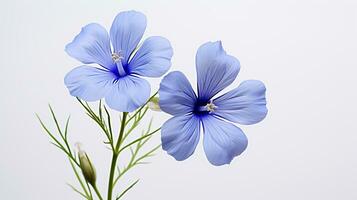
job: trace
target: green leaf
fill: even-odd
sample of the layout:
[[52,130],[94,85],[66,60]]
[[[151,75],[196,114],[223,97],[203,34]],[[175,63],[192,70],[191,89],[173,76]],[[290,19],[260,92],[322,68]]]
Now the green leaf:
[[162,128],[159,128],[154,131],[148,134],[144,135],[141,137],[133,141],[126,145],[122,148],[119,150],[119,154],[121,152],[132,145],[143,140],[144,139],[151,136],[161,129]]
[[133,183],[120,194],[120,195],[115,199],[118,200],[123,196],[132,188],[139,182],[139,179],[137,180]]
[[[99,116],[93,111],[88,103],[88,102],[83,103],[78,97],[77,99],[78,101],[86,111],[86,113],[91,119],[97,123],[102,130],[106,136],[110,143],[110,146],[113,150],[114,148],[111,124],[109,124],[109,129],[107,126],[104,119],[103,120],[102,109],[102,104],[100,101],[99,110]],[[109,113],[105,107],[104,105],[105,111],[107,113],[108,123],[112,123],[110,121],[110,117]]]
[[60,135],[65,144],[68,153],[72,154],[71,150],[65,135],[62,132],[60,126],[53,110],[50,104],[49,103],[49,108],[53,119],[56,125],[58,132]]
[[99,109],[98,109],[100,120],[101,118],[101,122],[103,120],[102,113],[102,100],[100,100],[99,103]]
[[65,127],[65,140],[67,140],[68,136],[67,138],[68,134],[68,129],[70,118],[70,116],[68,116]]
[[86,195],[81,192],[75,187],[72,185],[68,183],[66,184],[70,187],[72,187],[70,188],[79,194],[83,197],[88,200],[89,199]]
[[75,167],[71,159],[69,161],[71,165],[73,171],[84,192],[86,197],[89,198],[87,197],[91,197],[91,196],[88,192],[85,186],[83,181]]
[[37,114],[36,115],[42,127],[45,131],[50,137],[54,142],[55,143],[62,148],[59,148],[63,150],[64,148],[63,146],[57,139],[49,130],[45,125]]
[[108,125],[111,141],[113,141],[113,135],[111,123],[111,117],[109,112],[106,107],[105,105],[104,107],[105,113],[106,111]]

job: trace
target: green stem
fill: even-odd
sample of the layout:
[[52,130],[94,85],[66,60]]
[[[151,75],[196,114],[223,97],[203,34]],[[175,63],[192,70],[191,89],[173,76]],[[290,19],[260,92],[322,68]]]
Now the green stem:
[[124,131],[126,123],[126,119],[128,114],[127,112],[123,112],[123,115],[121,125],[120,131],[117,143],[116,144],[115,153],[118,153],[120,146],[122,142],[123,134],[124,136]]
[[112,200],[113,186],[114,175],[116,167],[116,163],[118,156],[118,154],[117,153],[113,153],[111,165],[109,178],[108,191],[108,200]]
[[108,191],[108,200],[112,200],[113,187],[114,175],[115,175],[116,163],[119,155],[119,151],[120,145],[122,141],[121,141],[123,137],[125,127],[126,119],[128,113],[127,112],[123,112],[123,116],[122,118],[120,130],[118,139],[115,149],[113,149],[113,153],[112,158],[110,172],[109,176]]
[[96,185],[93,185],[93,188],[97,195],[100,200],[103,200],[102,196],[101,196],[99,191]]

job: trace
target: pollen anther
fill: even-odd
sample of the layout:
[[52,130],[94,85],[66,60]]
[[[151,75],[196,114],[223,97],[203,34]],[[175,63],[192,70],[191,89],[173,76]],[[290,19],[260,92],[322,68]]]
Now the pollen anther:
[[125,58],[119,53],[112,53],[112,60],[116,63],[120,61],[121,61],[121,59]]
[[207,111],[211,113],[212,112],[217,108],[219,108],[214,104],[213,103],[211,100],[208,104],[207,102],[207,105],[204,107],[208,110]]

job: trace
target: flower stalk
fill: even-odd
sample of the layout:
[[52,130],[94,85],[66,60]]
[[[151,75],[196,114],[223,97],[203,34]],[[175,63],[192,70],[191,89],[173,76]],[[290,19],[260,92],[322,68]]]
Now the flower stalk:
[[122,117],[120,130],[118,140],[113,151],[110,170],[108,188],[108,200],[112,200],[113,186],[115,172],[117,159],[118,159],[119,153],[120,144],[121,144],[125,128],[126,123],[126,119],[128,114],[127,112],[123,112],[123,117]]
[[[150,122],[147,129],[140,135],[135,138],[131,141],[127,141],[130,134],[136,130],[139,124],[149,109],[147,103],[140,107],[131,115],[127,112],[123,112],[121,118],[118,139],[114,142],[110,114],[105,105],[103,105],[100,100],[98,112],[95,112],[87,102],[78,99],[79,103],[85,110],[88,116],[98,125],[105,135],[107,140],[104,142],[112,152],[112,158],[110,166],[109,179],[107,191],[108,191],[107,198],[109,200],[119,200],[138,183],[138,180],[129,185],[120,193],[115,196],[114,194],[114,189],[120,178],[136,165],[145,164],[144,159],[153,156],[154,152],[162,145],[159,145],[148,151],[140,155],[142,147],[150,140],[152,136],[161,129],[151,130],[152,120]],[[99,200],[104,200],[103,196],[97,186],[96,181],[97,178],[94,166],[86,152],[79,148],[77,156],[72,148],[68,139],[68,132],[69,118],[67,119],[64,130],[63,132],[52,108],[50,108],[51,114],[56,126],[57,131],[60,137],[56,137],[39,118],[41,126],[50,137],[53,144],[63,152],[69,159],[71,166],[80,186],[80,189],[69,183],[68,184],[73,190],[87,200],[94,200],[91,189],[93,189]],[[129,149],[132,154],[129,160],[122,169],[117,166],[117,161],[121,153]],[[154,97],[158,93],[155,93],[150,99]],[[118,169],[118,174],[116,173],[115,169]],[[82,174],[77,171],[81,170]]]

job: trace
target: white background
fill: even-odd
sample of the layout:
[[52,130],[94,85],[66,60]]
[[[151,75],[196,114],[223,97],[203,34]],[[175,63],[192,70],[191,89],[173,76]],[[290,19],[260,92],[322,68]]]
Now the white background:
[[[250,139],[248,149],[229,166],[212,167],[206,159],[200,143],[194,156],[183,162],[177,162],[161,150],[150,164],[137,168],[126,177],[129,182],[141,177],[139,184],[124,199],[168,199],[172,200],[193,199],[255,200],[260,199],[282,200],[321,199],[327,200],[338,199],[350,200],[357,199],[357,130],[356,126],[357,102],[356,86],[357,60],[357,2],[353,0],[197,0],[144,0],[91,1],[87,0],[40,0],[36,1],[18,0],[1,1],[0,12],[0,92],[0,200],[46,200],[81,199],[65,183],[76,183],[65,156],[52,146],[37,122],[34,113],[39,113],[47,124],[51,124],[47,104],[52,103],[63,123],[68,113],[72,116],[70,131],[71,142],[81,141],[97,167],[99,188],[105,193],[110,154],[103,146],[103,136],[98,128],[86,116],[74,98],[70,96],[63,83],[63,78],[67,72],[80,63],[66,55],[64,48],[86,23],[97,22],[109,28],[113,18],[120,11],[132,9],[144,12],[148,19],[148,27],[145,36],[160,35],[167,37],[174,47],[173,70],[182,70],[195,86],[194,56],[198,46],[207,41],[221,40],[227,52],[239,58],[242,65],[238,79],[230,88],[236,87],[241,81],[248,79],[260,79],[266,84],[269,114],[263,122],[249,126],[240,126]],[[169,115],[155,112],[155,126],[159,126]],[[158,88],[159,79],[151,79],[153,91]],[[158,134],[152,144],[160,142]]]

